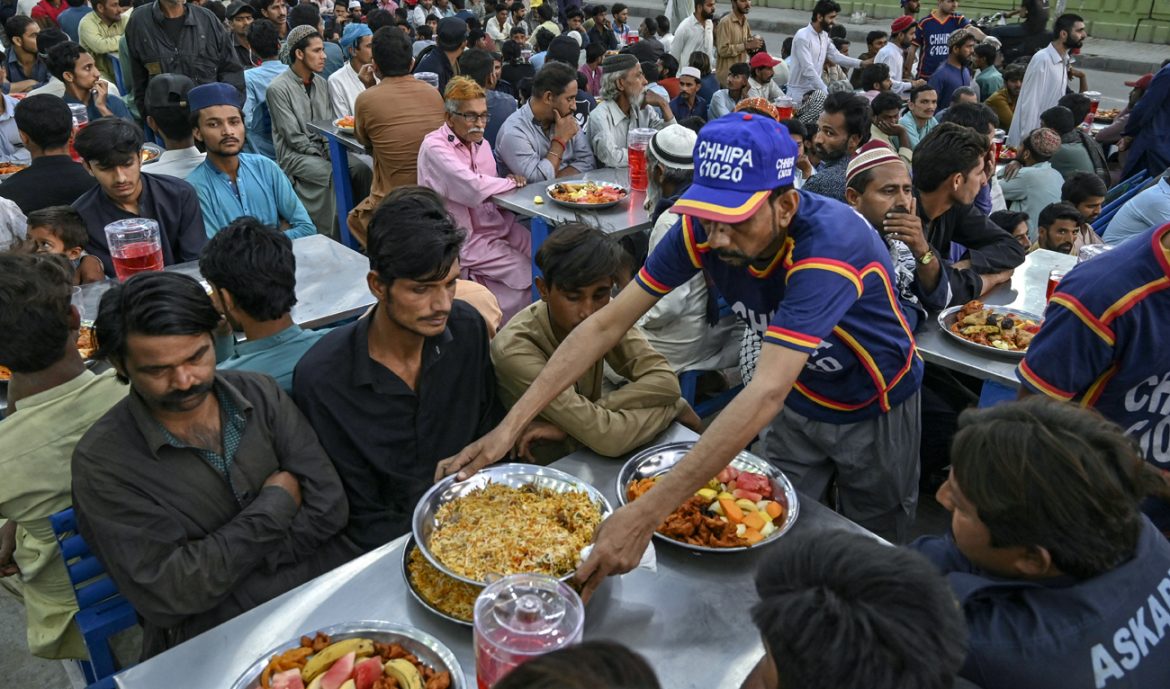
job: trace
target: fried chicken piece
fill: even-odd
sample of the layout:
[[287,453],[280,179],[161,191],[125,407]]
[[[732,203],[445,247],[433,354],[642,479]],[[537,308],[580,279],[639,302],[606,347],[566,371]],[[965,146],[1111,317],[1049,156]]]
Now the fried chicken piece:
[[435,674],[425,682],[425,689],[449,689],[451,682],[450,672],[445,671]]

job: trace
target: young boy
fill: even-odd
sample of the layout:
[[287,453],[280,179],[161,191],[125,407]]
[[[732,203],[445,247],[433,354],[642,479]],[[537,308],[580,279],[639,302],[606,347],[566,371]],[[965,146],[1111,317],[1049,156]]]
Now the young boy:
[[996,65],[998,58],[998,51],[994,45],[981,43],[974,48],[974,62],[978,72],[975,78],[979,91],[980,102],[986,101],[990,96],[1004,87],[1004,79]]
[[83,251],[88,239],[86,226],[80,214],[70,206],[52,206],[32,212],[27,216],[27,236],[36,252],[62,255],[70,260],[74,268],[73,285],[79,285],[100,281],[106,279],[100,259]]
[[[631,382],[608,395],[602,388],[604,364],[599,360],[570,389],[558,396],[522,434],[517,447],[525,459],[547,463],[583,445],[603,456],[618,457],[651,440],[676,420],[697,430],[700,421],[681,395],[676,376],[668,361],[651,347],[640,331],[634,327],[603,358],[614,371]],[[600,230],[577,222],[560,226],[542,245],[535,259],[544,276],[535,278],[542,299],[516,314],[491,342],[491,354],[500,397],[508,407],[515,403],[531,384],[565,337],[587,317],[609,303],[622,262],[622,248]]]
[[693,116],[699,117],[706,122],[708,111],[708,102],[698,94],[701,83],[701,76],[698,69],[692,66],[682,67],[679,73],[679,95],[670,101],[669,106],[677,122]]

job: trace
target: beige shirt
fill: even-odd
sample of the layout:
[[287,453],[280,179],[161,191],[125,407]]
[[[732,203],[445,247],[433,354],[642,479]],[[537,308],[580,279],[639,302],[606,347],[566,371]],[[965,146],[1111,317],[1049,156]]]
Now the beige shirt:
[[[618,457],[650,441],[671,424],[686,407],[677,378],[667,360],[652,348],[638,329],[628,331],[620,342],[570,387],[557,396],[538,417],[555,425],[571,436],[571,442],[539,446],[533,452],[542,463],[553,461],[583,445],[603,456]],[[528,389],[560,343],[553,332],[546,303],[540,300],[516,314],[491,342],[491,354],[501,400],[509,407]],[[603,363],[631,382],[609,394],[603,394]]]
[[117,22],[113,24],[107,24],[94,12],[87,14],[79,23],[78,32],[80,45],[93,55],[96,64],[103,77],[113,83],[117,81],[110,61],[106,55],[110,54],[117,55],[119,48],[119,41],[124,34],[131,15],[131,11],[125,11]]
[[749,62],[745,42],[753,36],[746,16],[737,19],[736,15],[733,11],[721,20],[716,27],[715,34],[715,40],[717,56],[717,66],[716,70],[719,83],[725,87],[731,65],[743,62]]

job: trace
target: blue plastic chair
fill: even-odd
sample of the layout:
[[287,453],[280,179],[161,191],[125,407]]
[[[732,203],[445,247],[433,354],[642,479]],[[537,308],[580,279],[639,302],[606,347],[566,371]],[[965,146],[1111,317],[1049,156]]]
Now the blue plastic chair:
[[1146,183],[1135,183],[1120,196],[1102,208],[1101,214],[1092,224],[1093,229],[1099,236],[1103,236],[1112,219],[1121,208],[1131,199],[1143,191],[1148,187],[1150,182],[1156,182],[1156,180],[1142,180]]
[[1106,197],[1105,203],[1108,205],[1112,204],[1116,199],[1143,182],[1149,175],[1148,170],[1141,170],[1129,178],[1120,182],[1108,191]]
[[123,73],[121,67],[119,58],[114,53],[108,53],[106,58],[110,60],[111,67],[115,77],[115,84],[124,98],[127,95],[124,83]]
[[74,590],[79,610],[75,618],[89,653],[90,662],[80,662],[87,681],[92,683],[111,678],[117,669],[109,643],[110,637],[137,624],[137,614],[127,600],[121,595],[99,561],[91,552],[81,535],[77,533],[76,521],[73,508],[68,508],[51,516],[50,521]]

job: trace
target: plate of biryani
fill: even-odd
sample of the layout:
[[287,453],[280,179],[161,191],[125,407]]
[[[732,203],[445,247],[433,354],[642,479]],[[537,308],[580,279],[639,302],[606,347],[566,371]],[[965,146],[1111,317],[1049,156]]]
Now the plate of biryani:
[[461,625],[469,626],[473,623],[474,604],[483,587],[460,581],[442,573],[429,562],[411,537],[407,542],[403,550],[402,566],[404,578],[412,595],[420,604],[431,612],[443,618]]
[[547,196],[559,204],[569,208],[591,210],[598,210],[612,207],[629,197],[629,191],[623,186],[611,183],[595,182],[557,182],[549,185],[546,189]]
[[484,468],[467,480],[458,483],[453,475],[434,485],[416,506],[412,525],[415,542],[427,561],[445,575],[468,584],[483,586],[499,577],[521,572],[543,574],[564,580],[571,577],[579,563],[581,550],[591,543],[597,526],[613,509],[599,490],[574,476],[548,467],[523,464],[498,464]]
[[986,353],[1004,355],[1019,358],[1024,357],[1032,339],[1039,330],[1043,319],[1041,316],[1016,309],[1010,309],[1006,307],[985,305],[982,301],[973,300],[963,305],[949,308],[941,312],[938,317],[939,326],[950,336],[963,345]]

